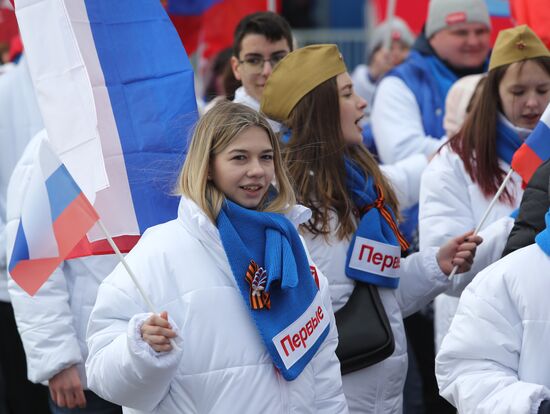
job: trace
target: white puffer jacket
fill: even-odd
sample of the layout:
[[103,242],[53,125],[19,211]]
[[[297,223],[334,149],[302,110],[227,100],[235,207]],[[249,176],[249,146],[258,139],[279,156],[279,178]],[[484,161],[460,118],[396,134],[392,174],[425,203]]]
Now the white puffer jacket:
[[[158,311],[166,310],[178,332],[178,348],[168,353],[158,354],[141,339],[139,328],[148,316],[144,302],[123,267],[119,266],[101,285],[88,328],[88,342],[90,352],[86,365],[90,388],[103,397],[124,406],[126,413],[292,413],[348,413],[342,389],[339,363],[335,354],[337,336],[326,278],[320,276],[321,298],[331,317],[330,333],[312,360],[295,381],[286,382],[275,369],[236,284],[217,229],[195,203],[182,197],[177,219],[149,229],[128,256],[128,262]],[[296,207],[289,218],[294,222],[301,222],[309,217],[308,209]]]
[[[82,383],[86,389],[86,379],[83,365],[87,355],[85,339],[87,322],[96,297],[97,288],[101,282],[114,268],[119,261],[114,255],[81,258],[65,261],[50,277],[32,298],[24,291],[10,277],[8,285],[17,324],[26,354],[28,377],[33,383],[45,382],[62,370],[76,364],[79,370]],[[7,230],[8,258],[10,256],[18,226],[23,199],[32,175],[35,160],[41,140],[47,139],[45,132],[34,137],[25,150],[22,157],[15,168],[8,189],[8,217]]]
[[548,348],[550,341],[550,302],[547,297],[550,290],[550,258],[535,244],[514,252],[479,273],[463,293],[455,318],[436,358],[436,374],[441,394],[455,406],[461,414],[536,414],[541,401],[550,398],[550,355]]
[[[343,376],[343,385],[350,413],[387,414],[402,413],[402,395],[407,369],[407,346],[403,322],[403,318],[413,313],[429,302],[439,293],[445,290],[449,285],[447,277],[441,272],[435,257],[437,248],[431,248],[401,260],[400,281],[398,289],[378,288],[379,293],[390,323],[395,341],[395,351],[391,356],[379,363],[366,368]],[[354,282],[345,275],[346,256],[350,240],[339,240],[333,235],[327,241],[321,236],[313,238],[310,233],[305,233],[306,244],[313,260],[326,276],[329,282],[333,307],[336,312],[347,302],[354,288]],[[331,228],[335,229],[337,225],[335,214],[331,219]]]
[[[452,238],[476,228],[492,199],[484,196],[479,187],[469,176],[460,157],[446,145],[432,160],[422,175],[420,198],[419,220],[420,250],[433,246],[440,246]],[[509,214],[519,206],[523,192],[521,188],[521,179],[515,172],[507,187],[514,198],[513,204],[498,201],[489,214],[480,232],[484,242],[477,248],[472,269],[468,272],[454,276],[452,280],[452,287],[444,294],[437,297],[435,301],[435,340],[437,349],[449,327],[458,304],[458,299],[463,290],[479,271],[500,258],[514,221]],[[504,171],[508,171],[510,166],[501,160],[500,166]]]
[[25,56],[23,55],[19,62],[10,70],[0,76],[0,301],[6,302],[10,301],[7,288],[7,267],[9,258],[6,257],[6,228],[7,188],[13,169],[31,138],[44,127],[36,99]]

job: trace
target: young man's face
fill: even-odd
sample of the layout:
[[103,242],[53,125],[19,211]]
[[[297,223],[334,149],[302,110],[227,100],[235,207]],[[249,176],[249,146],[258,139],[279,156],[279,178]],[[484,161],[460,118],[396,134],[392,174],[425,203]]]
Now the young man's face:
[[232,56],[231,61],[232,68],[235,77],[242,82],[243,86],[248,94],[258,101],[260,101],[265,83],[273,70],[274,65],[290,52],[290,47],[285,38],[272,42],[262,35],[250,33],[244,36],[241,42],[241,50],[238,57]]
[[456,24],[451,28],[447,28],[439,31],[432,36],[429,41],[431,45],[440,57],[456,68],[460,68],[467,69],[479,67],[486,61],[490,48],[490,29],[485,24],[479,23],[466,22]]

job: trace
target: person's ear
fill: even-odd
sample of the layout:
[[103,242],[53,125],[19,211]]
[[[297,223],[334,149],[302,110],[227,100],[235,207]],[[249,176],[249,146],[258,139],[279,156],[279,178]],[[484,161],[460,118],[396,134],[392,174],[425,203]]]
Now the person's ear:
[[232,56],[230,60],[231,67],[233,74],[236,79],[240,81],[242,80],[240,74],[239,64],[239,60],[237,57],[233,56]]

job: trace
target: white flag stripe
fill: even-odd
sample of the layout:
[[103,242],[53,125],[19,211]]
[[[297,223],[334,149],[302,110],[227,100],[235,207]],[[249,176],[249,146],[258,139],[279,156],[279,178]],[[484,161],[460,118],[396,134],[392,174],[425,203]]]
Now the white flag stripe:
[[[98,192],[94,203],[94,207],[102,218],[103,223],[113,237],[124,235],[140,235],[139,228],[133,205],[120,141],[107,88],[97,53],[84,1],[64,0],[66,5],[69,18],[72,25],[91,84],[98,122],[98,129],[106,171],[109,178],[109,187]],[[88,240],[94,241],[106,238],[97,223],[88,233]]]
[[[25,231],[29,254],[29,258],[38,257],[55,257],[59,255],[57,248],[57,242],[53,232],[52,221],[47,192],[45,185],[45,180],[49,175],[45,175],[53,166],[53,162],[45,162],[50,165],[45,172],[40,168],[34,168],[23,202],[21,213],[22,224]],[[38,147],[35,155],[37,159],[40,157],[42,144]],[[39,134],[45,135],[44,131]],[[36,206],[41,206],[41,208],[36,208]]]
[[63,0],[17,0],[16,11],[21,34],[27,53],[29,66],[41,111],[51,144],[87,197],[93,202],[97,190],[105,188],[109,185],[103,160],[91,85]]

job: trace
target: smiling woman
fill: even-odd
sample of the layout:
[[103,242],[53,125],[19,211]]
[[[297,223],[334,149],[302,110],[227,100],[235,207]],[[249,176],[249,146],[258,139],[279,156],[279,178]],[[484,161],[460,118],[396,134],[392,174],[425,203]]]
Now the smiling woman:
[[214,155],[211,164],[209,175],[215,186],[224,193],[227,198],[240,205],[247,208],[257,208],[267,191],[274,177],[273,147],[265,130],[254,126],[252,126],[245,130],[224,149]]
[[[181,196],[177,218],[150,229],[127,257],[128,264],[139,271],[137,277],[161,313],[153,315],[147,312],[137,292],[118,268],[100,287],[88,330],[90,356],[87,362],[88,379],[96,391],[136,413],[189,414],[228,412],[243,413],[252,411],[269,413],[348,414],[336,353],[337,335],[326,278],[316,269],[296,228],[310,216],[306,208],[296,205],[292,188],[283,168],[278,142],[267,121],[261,114],[241,104],[222,102],[217,104],[198,121],[180,178],[179,192]],[[273,179],[277,182],[277,189],[270,186]]]

